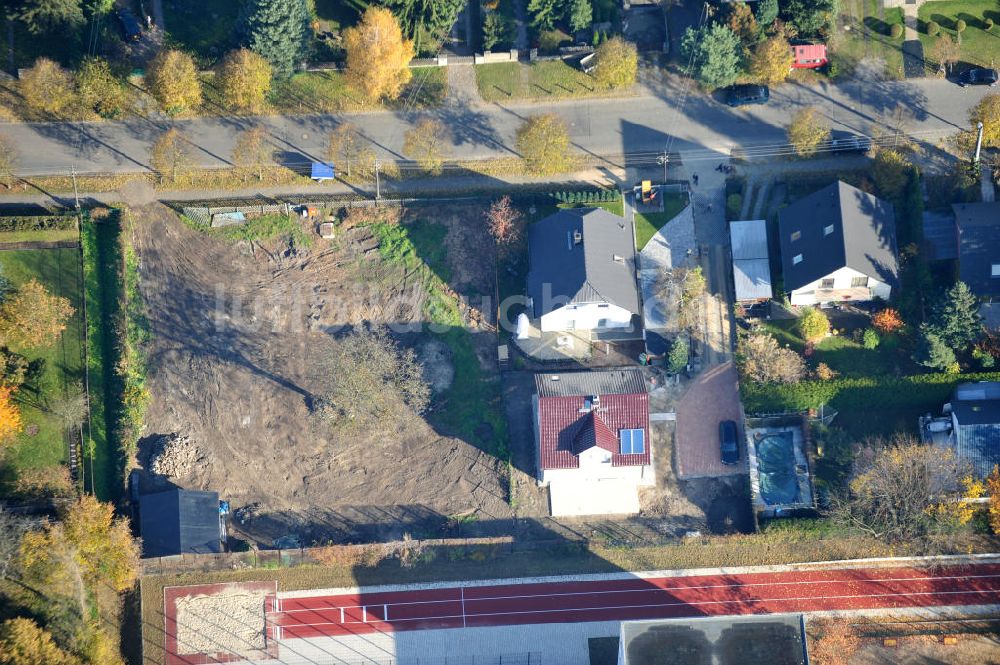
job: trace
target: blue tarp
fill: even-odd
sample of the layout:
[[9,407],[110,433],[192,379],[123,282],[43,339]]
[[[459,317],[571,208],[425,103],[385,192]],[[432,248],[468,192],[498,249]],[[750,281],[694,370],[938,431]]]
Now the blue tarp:
[[313,162],[311,168],[311,178],[315,180],[331,180],[335,178],[335,167],[333,162]]

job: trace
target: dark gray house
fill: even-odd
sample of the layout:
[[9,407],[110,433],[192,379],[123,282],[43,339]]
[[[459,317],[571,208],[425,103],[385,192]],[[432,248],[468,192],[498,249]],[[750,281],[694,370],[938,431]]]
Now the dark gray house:
[[224,524],[220,509],[219,496],[217,492],[186,490],[175,488],[166,491],[140,496],[140,527],[144,557],[170,556],[179,554],[221,552],[224,535]]
[[967,284],[976,295],[988,301],[1000,296],[1000,203],[993,203],[971,203],[953,204],[953,209],[958,240],[958,254],[960,279]]
[[892,204],[839,181],[793,203],[779,212],[779,228],[784,287],[793,305],[808,305],[833,301],[866,301],[877,297],[888,299],[898,284],[898,265],[894,210]]
[[581,208],[562,210],[530,226],[528,234],[530,264],[527,285],[530,317],[540,320],[539,328],[544,332],[584,329],[589,330],[616,329],[638,327],[641,310],[636,274],[635,240],[632,226],[623,219],[602,209]]

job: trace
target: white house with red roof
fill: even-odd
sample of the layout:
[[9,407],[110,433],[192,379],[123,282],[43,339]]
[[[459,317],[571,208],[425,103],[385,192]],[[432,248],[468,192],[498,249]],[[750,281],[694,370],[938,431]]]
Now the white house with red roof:
[[536,460],[539,485],[548,485],[550,492],[550,511],[553,516],[567,516],[605,514],[631,514],[639,512],[638,487],[655,483],[650,442],[648,394],[644,377],[637,368],[624,368],[611,370],[536,374],[536,392],[533,398]]

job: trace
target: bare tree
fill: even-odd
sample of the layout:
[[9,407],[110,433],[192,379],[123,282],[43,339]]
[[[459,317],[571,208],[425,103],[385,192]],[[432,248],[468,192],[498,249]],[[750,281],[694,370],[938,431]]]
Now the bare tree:
[[377,327],[370,329],[359,328],[339,340],[329,360],[328,369],[330,387],[318,400],[317,415],[339,426],[358,426],[371,427],[422,412],[427,408],[430,398],[430,389],[423,376],[422,368],[412,349],[403,349],[390,336],[385,328]]
[[261,125],[256,125],[242,132],[235,143],[232,153],[232,161],[242,175],[244,182],[248,179],[248,174],[255,174],[258,180],[262,182],[264,167],[273,165],[274,149],[268,141],[266,131]]
[[65,428],[74,429],[78,427],[85,421],[87,414],[87,396],[77,387],[72,387],[66,395],[52,400],[49,404],[49,411],[58,418]]
[[423,118],[414,127],[406,132],[403,153],[416,161],[423,170],[432,175],[441,175],[444,159],[448,151],[451,139],[448,131],[444,124],[434,118]]
[[782,348],[774,337],[764,332],[753,332],[740,342],[737,359],[742,375],[746,378],[761,384],[774,383],[798,383],[806,374],[805,362],[799,354],[790,349]]
[[919,443],[907,435],[898,434],[888,440],[870,440],[857,450],[848,489],[832,498],[831,514],[834,520],[845,526],[859,530],[875,538],[892,542],[911,542],[955,529],[963,522],[958,516],[963,496],[963,479],[966,469],[951,450]]
[[21,537],[27,529],[27,523],[0,506],[0,580],[6,579],[13,573],[18,561]]
[[351,177],[352,165],[369,160],[369,155],[374,155],[356,126],[348,122],[344,122],[339,125],[330,133],[327,153],[327,157],[330,161],[343,163],[346,168],[347,177]]
[[170,182],[176,182],[178,178],[189,170],[192,164],[192,158],[189,140],[177,128],[170,128],[160,136],[151,148],[150,161],[151,166],[158,174],[162,183],[165,177],[169,177]]
[[492,202],[490,208],[485,215],[489,231],[499,249],[506,251],[518,242],[523,234],[524,220],[522,213],[513,206],[511,197],[507,194]]

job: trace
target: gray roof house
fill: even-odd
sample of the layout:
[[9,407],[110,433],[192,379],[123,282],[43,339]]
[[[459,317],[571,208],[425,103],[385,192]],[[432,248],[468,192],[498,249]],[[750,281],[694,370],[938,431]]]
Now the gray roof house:
[[532,318],[541,319],[543,331],[583,329],[625,328],[638,323],[641,309],[636,273],[635,241],[632,226],[623,219],[602,209],[564,209],[530,226],[528,232],[529,254],[529,272],[527,278],[527,294],[531,304],[529,311]]
[[956,387],[951,402],[952,431],[950,441],[959,459],[966,461],[972,466],[973,472],[977,477],[983,478],[989,475],[995,465],[1000,464],[1000,382],[978,382],[961,384]]
[[142,539],[143,554],[146,558],[190,553],[222,552],[223,529],[218,492],[198,491],[174,488],[166,491],[140,496],[140,531]]
[[869,300],[874,297],[889,298],[892,290],[898,286],[898,268],[893,204],[839,181],[793,203],[780,211],[778,217],[781,253],[785,289],[794,305],[844,300]]
[[965,203],[953,205],[958,241],[959,272],[961,281],[965,282],[976,295],[985,298],[1000,296],[1000,203]]

